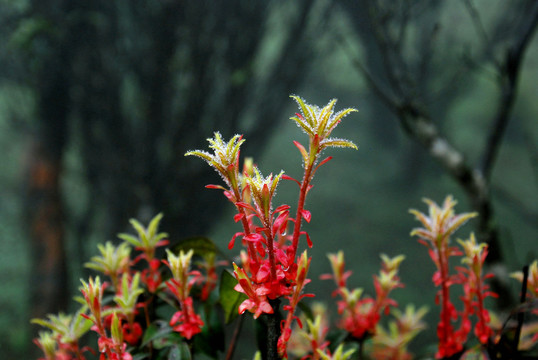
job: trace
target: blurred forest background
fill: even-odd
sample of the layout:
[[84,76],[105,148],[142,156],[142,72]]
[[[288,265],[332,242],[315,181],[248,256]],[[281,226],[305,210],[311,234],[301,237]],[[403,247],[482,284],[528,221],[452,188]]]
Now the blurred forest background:
[[[164,0],[0,0],[0,285],[0,358],[27,358],[34,347],[30,340],[37,330],[28,319],[72,308],[71,299],[87,271],[81,265],[96,253],[96,243],[115,239],[118,232],[128,231],[128,218],[135,217],[144,222],[160,211],[165,214],[162,230],[168,232],[173,243],[196,235],[210,236],[223,250],[236,230],[230,205],[219,192],[204,189],[204,185],[220,180],[203,162],[182,156],[187,150],[206,148],[206,139],[217,129],[227,138],[239,132],[247,139],[241,155],[252,156],[265,174],[283,169],[292,176],[301,176],[300,157],[291,140],[305,137],[289,119],[297,110],[289,94],[297,94],[320,107],[336,96],[338,109],[355,106],[360,111],[349,116],[334,134],[357,142],[360,151],[331,151],[335,159],[318,173],[307,206],[314,216],[308,228],[314,242],[310,291],[319,293],[318,300],[328,300],[332,285],[317,278],[330,270],[325,254],[343,248],[353,273],[349,283],[372,291],[372,275],[379,270],[379,253],[406,254],[401,276],[407,287],[394,293],[400,304],[431,305],[430,318],[434,320],[432,269],[426,250],[408,235],[417,224],[407,210],[412,207],[425,211],[422,196],[441,202],[448,193],[459,199],[458,212],[479,211],[481,215],[457,234],[465,238],[472,229],[491,246],[490,268],[500,276],[495,288],[503,294],[497,305],[502,310],[512,306],[519,287],[505,276],[537,257],[538,203],[538,42],[536,36],[538,2],[533,0],[340,0],[266,1],[262,0],[198,1]],[[296,186],[283,182],[277,200],[293,206],[296,200]],[[431,330],[424,341],[434,342]]]

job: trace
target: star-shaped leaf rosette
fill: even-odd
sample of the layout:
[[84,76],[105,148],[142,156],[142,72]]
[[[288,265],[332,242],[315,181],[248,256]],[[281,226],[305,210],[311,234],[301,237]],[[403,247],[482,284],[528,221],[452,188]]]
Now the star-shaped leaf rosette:
[[[290,303],[282,308],[288,312],[287,320],[283,322],[278,349],[281,356],[286,356],[286,343],[291,330],[291,320],[300,298],[308,295],[300,295],[303,287],[308,281],[306,275],[310,261],[305,251],[301,256],[297,256],[300,237],[305,237],[308,246],[312,247],[312,242],[308,234],[302,230],[302,219],[310,223],[311,213],[304,207],[307,194],[312,187],[311,182],[318,168],[328,162],[331,157],[320,160],[322,151],[329,147],[345,147],[358,149],[352,141],[330,137],[332,132],[346,115],[357,110],[350,108],[334,113],[335,100],[331,100],[324,108],[308,104],[299,96],[291,96],[298,104],[300,112],[291,118],[308,136],[308,147],[303,146],[299,141],[294,141],[295,146],[300,150],[304,172],[302,182],[292,178],[280,171],[277,175],[270,174],[264,177],[258,167],[253,165],[250,160],[245,160],[243,171],[239,170],[240,147],[245,140],[241,135],[235,135],[226,143],[219,132],[215,132],[213,138],[208,139],[212,152],[197,150],[186,152],[186,156],[192,155],[200,157],[216,170],[223,179],[224,185],[207,185],[208,188],[223,190],[226,198],[234,204],[237,211],[234,220],[241,223],[243,229],[233,236],[228,246],[231,250],[239,237],[246,250],[241,253],[242,265],[234,264],[234,274],[238,282],[236,290],[245,294],[249,297],[239,307],[239,312],[243,313],[248,310],[256,318],[265,313],[272,314],[278,311],[278,298],[287,298]],[[273,208],[273,200],[279,181],[284,180],[292,180],[299,185],[299,197],[295,217],[290,216],[290,206],[285,204]],[[293,226],[293,231],[288,231],[289,226]]]

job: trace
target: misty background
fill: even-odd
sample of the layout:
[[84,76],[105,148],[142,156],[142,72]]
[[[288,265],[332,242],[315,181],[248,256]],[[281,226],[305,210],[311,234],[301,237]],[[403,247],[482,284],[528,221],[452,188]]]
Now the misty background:
[[[408,234],[418,224],[408,212],[409,207],[426,211],[423,196],[440,203],[450,193],[459,201],[456,212],[479,211],[480,215],[457,233],[457,237],[467,238],[471,230],[490,245],[490,269],[499,275],[497,309],[508,310],[517,295],[519,285],[505,276],[537,258],[538,202],[538,42],[535,36],[538,18],[538,1],[466,0],[457,1],[407,0],[194,1],[166,0],[0,0],[0,8],[0,309],[0,353],[3,358],[24,358],[37,349],[31,342],[38,329],[28,323],[31,318],[71,310],[80,279],[91,273],[81,265],[96,253],[96,243],[116,239],[116,233],[129,231],[128,220],[134,217],[145,223],[160,211],[164,213],[161,230],[169,233],[172,244],[193,236],[208,236],[231,257],[237,253],[226,248],[238,225],[233,222],[233,208],[220,192],[203,188],[207,184],[220,182],[219,176],[201,160],[182,156],[187,150],[208,148],[206,139],[219,130],[226,139],[238,133],[246,137],[241,156],[252,156],[264,174],[283,170],[290,176],[301,177],[300,156],[292,141],[304,142],[306,137],[290,119],[298,109],[288,95],[296,94],[321,107],[337,97],[337,110],[353,106],[360,111],[347,116],[332,135],[355,141],[360,150],[332,149],[326,153],[335,157],[317,173],[305,207],[312,212],[312,222],[305,227],[314,243],[308,290],[317,294],[316,300],[328,302],[333,321],[337,310],[329,297],[334,285],[318,276],[331,270],[325,253],[344,250],[348,268],[354,271],[348,283],[373,293],[372,275],[379,271],[379,253],[406,255],[400,274],[406,287],[393,292],[401,306],[411,303],[430,306],[429,329],[422,343],[433,343],[436,313],[431,277],[434,269],[424,247]],[[281,182],[276,201],[294,206],[298,197],[295,183]]]

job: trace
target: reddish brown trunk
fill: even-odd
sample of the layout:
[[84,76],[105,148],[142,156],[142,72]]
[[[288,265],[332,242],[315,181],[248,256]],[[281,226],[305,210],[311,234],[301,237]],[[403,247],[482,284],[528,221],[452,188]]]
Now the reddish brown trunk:
[[67,301],[68,295],[67,282],[66,259],[64,243],[63,214],[63,209],[60,191],[60,183],[61,163],[60,159],[55,159],[42,143],[37,143],[30,149],[26,193],[26,213],[31,249],[32,266],[30,281],[30,313],[32,317],[42,317],[48,313],[67,309]]

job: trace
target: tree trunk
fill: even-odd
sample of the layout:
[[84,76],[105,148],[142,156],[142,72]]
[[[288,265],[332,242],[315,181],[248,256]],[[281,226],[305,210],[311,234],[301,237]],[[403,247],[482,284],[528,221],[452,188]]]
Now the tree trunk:
[[31,147],[26,192],[26,213],[30,242],[32,264],[30,280],[30,313],[32,318],[43,317],[48,313],[67,309],[67,303],[68,295],[66,257],[64,246],[63,207],[60,192],[60,178],[61,168],[60,159],[54,158],[40,140]]
[[[65,249],[64,215],[61,191],[62,160],[67,134],[67,126],[70,107],[69,85],[70,71],[70,57],[72,49],[69,43],[71,33],[66,28],[65,32],[44,31],[36,35],[36,44],[34,56],[35,64],[29,81],[33,83],[36,99],[36,131],[29,151],[25,187],[25,213],[30,245],[31,264],[30,283],[30,313],[32,317],[43,317],[50,312],[66,311],[69,298],[67,263]],[[61,18],[58,14],[69,14],[69,0],[53,0],[49,1],[37,1],[32,4],[36,17],[41,16],[51,21],[52,29],[61,29]]]

